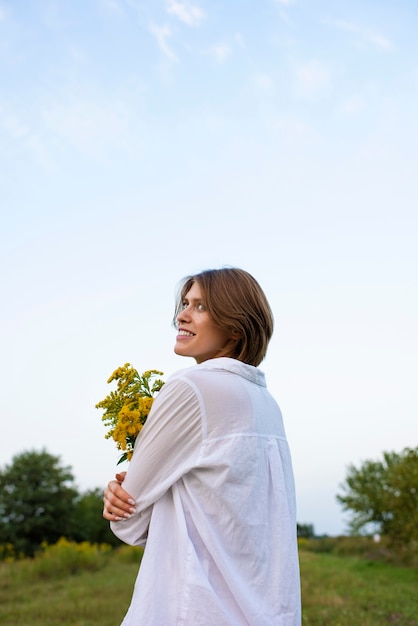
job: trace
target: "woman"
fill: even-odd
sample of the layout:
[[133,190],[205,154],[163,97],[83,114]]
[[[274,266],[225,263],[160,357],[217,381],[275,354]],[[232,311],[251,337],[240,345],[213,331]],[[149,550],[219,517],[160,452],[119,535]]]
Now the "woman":
[[146,424],[139,435],[127,473],[110,482],[105,492],[103,516],[111,522],[112,531],[127,544],[146,546],[130,607],[122,626],[272,626],[300,626],[300,597],[294,486],[291,461],[280,410],[267,390],[264,375],[257,367],[264,357],[273,329],[273,317],[265,294],[252,276],[239,268],[207,270],[184,280],[173,321],[177,329],[175,353],[195,358],[197,364],[171,376],[156,398]]

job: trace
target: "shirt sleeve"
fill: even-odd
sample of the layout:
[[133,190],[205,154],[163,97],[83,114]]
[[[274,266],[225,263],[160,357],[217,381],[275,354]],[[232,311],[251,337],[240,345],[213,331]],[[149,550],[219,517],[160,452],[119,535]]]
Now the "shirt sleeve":
[[198,396],[193,386],[183,380],[174,379],[167,382],[159,393],[153,404],[152,409],[145,425],[138,436],[123,487],[135,501],[136,512],[130,519],[111,523],[112,532],[127,544],[134,545],[145,544],[153,505],[168,489],[197,463],[201,451],[202,437],[202,429],[201,408]]

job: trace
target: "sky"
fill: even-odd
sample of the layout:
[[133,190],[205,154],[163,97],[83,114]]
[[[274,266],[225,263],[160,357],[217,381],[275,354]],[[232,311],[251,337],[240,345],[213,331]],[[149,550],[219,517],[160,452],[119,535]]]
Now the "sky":
[[211,0],[29,0],[22,2],[0,0],[0,408],[2,425],[0,468],[8,467],[16,453],[45,449],[71,468],[80,491],[104,487],[115,472],[118,453],[113,442],[104,438],[105,429],[95,405],[114,388],[106,382],[113,370],[128,361],[140,371],[156,368],[168,375],[194,362],[173,354],[175,332],[171,325],[176,289],[181,278],[208,268],[239,266],[253,274],[265,291],[275,315],[275,332],[262,368],[283,413],[294,465],[299,523],[313,524],[316,534],[338,535],[346,531],[348,518],[336,500],[349,465],[382,458],[382,453],[417,446],[418,262],[418,7],[415,0],[352,0],[346,3],[327,0]]

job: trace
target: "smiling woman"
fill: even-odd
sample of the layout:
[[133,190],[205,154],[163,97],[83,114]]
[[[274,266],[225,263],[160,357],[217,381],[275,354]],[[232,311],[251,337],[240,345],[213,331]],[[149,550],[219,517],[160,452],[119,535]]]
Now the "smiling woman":
[[273,331],[273,315],[266,296],[257,281],[248,273],[238,268],[224,268],[220,270],[207,270],[196,276],[191,276],[184,280],[178,300],[173,324],[178,328],[182,326],[179,322],[183,311],[188,309],[189,299],[194,298],[197,309],[201,312],[205,311],[213,326],[223,330],[228,334],[229,342],[227,347],[228,353],[222,356],[230,356],[257,367],[265,356]]
[[209,314],[205,306],[199,284],[194,282],[182,302],[182,308],[177,317],[177,324],[178,332],[174,349],[177,355],[192,357],[199,363],[209,359],[224,356],[228,356],[233,353],[233,349],[239,338],[233,336],[233,332],[216,324]]
[[207,626],[300,626],[300,592],[296,532],[295,496],[291,459],[279,406],[267,390],[264,374],[256,367],[264,357],[273,329],[273,319],[268,302],[261,288],[252,276],[240,269],[227,268],[207,271],[185,279],[178,299],[174,321],[177,331],[175,350],[178,355],[193,356],[197,364],[173,375],[162,388],[137,439],[133,456],[127,473],[118,475],[105,491],[103,516],[110,521],[113,532],[126,543],[146,546],[131,605],[122,625]]

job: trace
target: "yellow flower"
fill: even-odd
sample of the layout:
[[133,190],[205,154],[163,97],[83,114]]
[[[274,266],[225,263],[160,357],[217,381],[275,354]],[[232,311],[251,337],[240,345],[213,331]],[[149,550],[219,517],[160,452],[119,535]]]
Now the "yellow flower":
[[156,377],[163,376],[163,373],[157,370],[147,370],[141,375],[128,363],[116,369],[109,378],[107,382],[117,381],[117,391],[112,391],[103,400],[96,404],[96,408],[105,409],[101,419],[109,429],[104,438],[112,438],[116,443],[117,449],[124,451],[118,463],[131,459],[136,438],[145,423],[151,409],[155,396],[164,384],[163,380]]

